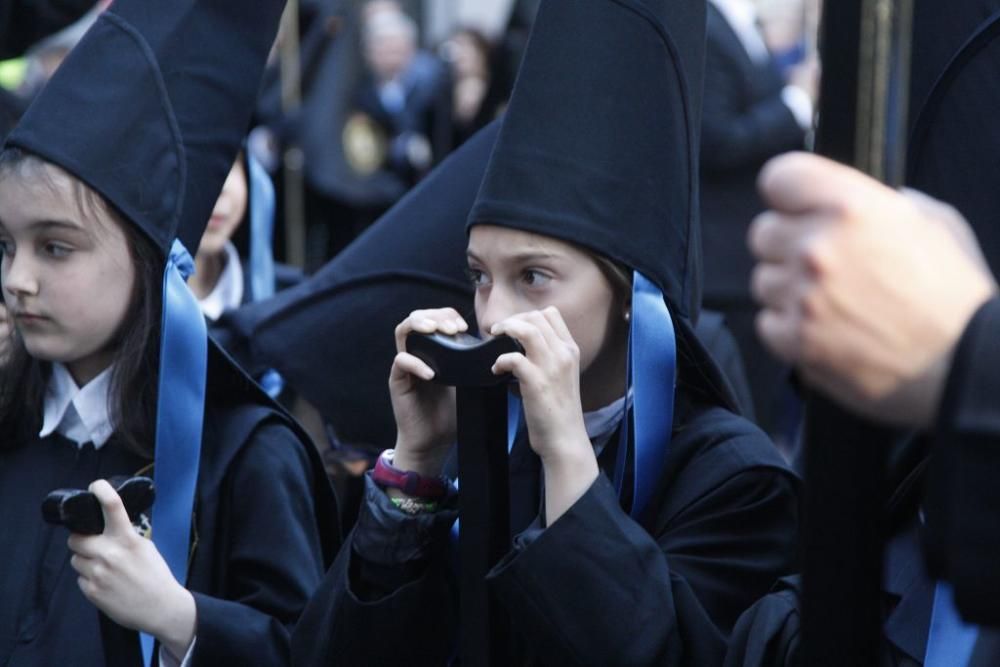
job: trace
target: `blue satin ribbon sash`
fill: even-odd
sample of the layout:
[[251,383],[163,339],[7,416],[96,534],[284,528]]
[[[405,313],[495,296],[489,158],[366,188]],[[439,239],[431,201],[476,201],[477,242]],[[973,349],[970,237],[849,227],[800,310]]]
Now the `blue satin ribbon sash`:
[[[154,476],[156,498],[152,510],[152,539],[177,581],[184,585],[187,577],[192,515],[199,467],[206,387],[208,342],[205,321],[198,303],[184,280],[193,272],[193,260],[182,244],[175,240],[164,273]],[[154,640],[150,635],[141,634],[144,665],[152,665]]]

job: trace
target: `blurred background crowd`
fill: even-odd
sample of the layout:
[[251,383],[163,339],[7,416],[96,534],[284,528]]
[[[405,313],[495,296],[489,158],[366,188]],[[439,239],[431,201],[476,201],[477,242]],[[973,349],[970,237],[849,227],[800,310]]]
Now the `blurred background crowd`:
[[[254,123],[246,143],[246,158],[262,166],[275,190],[273,250],[279,264],[311,274],[333,258],[452,151],[505,110],[539,0],[291,0],[258,99]],[[744,407],[782,448],[795,440],[799,401],[788,372],[763,349],[755,334],[749,284],[752,261],[745,240],[748,223],[763,207],[755,188],[756,173],[770,156],[809,145],[817,91],[816,32],[821,0],[709,0],[702,120],[701,207],[705,307],[723,315],[742,359]],[[7,3],[14,14],[0,18],[0,137],[4,135],[110,0],[47,0],[40,3]],[[31,5],[34,15],[19,25],[18,7]]]

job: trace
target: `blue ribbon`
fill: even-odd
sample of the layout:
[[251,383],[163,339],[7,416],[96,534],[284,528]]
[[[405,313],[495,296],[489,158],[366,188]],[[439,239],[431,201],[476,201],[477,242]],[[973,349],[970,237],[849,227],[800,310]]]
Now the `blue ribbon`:
[[631,508],[627,508],[634,519],[638,519],[652,497],[661,476],[672,436],[674,400],[676,381],[676,339],[672,320],[662,293],[659,288],[636,270],[633,274],[633,286],[628,353],[626,396],[632,393],[632,409],[625,405],[626,416],[621,431],[615,475],[615,486],[620,498],[624,484],[630,431],[633,435],[634,452],[633,461],[633,498]]
[[[255,302],[264,300],[273,296],[276,290],[276,274],[273,253],[273,241],[275,202],[274,187],[270,177],[258,160],[248,153],[247,157],[250,212],[249,216],[250,230],[250,258],[249,262],[251,301]],[[284,378],[276,371],[268,368],[259,380],[259,384],[271,398],[278,398],[284,387]]]
[[[177,581],[184,586],[187,578],[192,514],[199,468],[206,386],[208,342],[205,321],[197,301],[184,280],[193,273],[193,259],[180,241],[175,240],[170,252],[164,274],[154,476],[157,493],[152,510],[153,541]],[[140,638],[145,666],[153,659],[154,638],[143,633]]]
[[274,187],[269,175],[254,157],[247,155],[249,189],[251,193],[250,200],[250,275],[251,299],[256,302],[271,297],[275,292],[275,265],[273,255],[273,236],[275,201]]
[[978,635],[978,626],[963,622],[955,606],[951,587],[945,583],[940,583],[936,586],[930,627],[924,662],[925,667],[966,667],[972,655]]

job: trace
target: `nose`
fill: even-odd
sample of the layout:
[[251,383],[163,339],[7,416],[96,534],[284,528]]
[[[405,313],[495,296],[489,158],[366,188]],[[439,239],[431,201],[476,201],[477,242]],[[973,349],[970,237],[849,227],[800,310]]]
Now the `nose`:
[[477,321],[481,336],[488,337],[490,331],[494,325],[521,311],[518,307],[516,297],[511,290],[506,288],[501,284],[494,284],[488,289],[482,289],[477,291],[475,299],[475,306]]
[[14,256],[4,254],[0,273],[0,280],[4,293],[16,298],[35,295],[38,291],[38,282],[27,258],[23,258],[24,252]]

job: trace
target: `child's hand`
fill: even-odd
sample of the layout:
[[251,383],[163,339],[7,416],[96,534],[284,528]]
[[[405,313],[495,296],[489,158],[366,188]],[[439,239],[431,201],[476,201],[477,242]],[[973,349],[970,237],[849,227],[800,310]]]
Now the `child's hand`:
[[406,351],[406,339],[413,332],[427,334],[438,332],[451,335],[467,331],[468,325],[453,308],[414,311],[395,328],[397,352],[390,372],[389,387],[397,430],[394,465],[403,470],[410,470],[426,476],[439,476],[445,458],[455,439],[456,433],[454,389],[430,383],[434,373],[428,365]]
[[99,500],[104,515],[105,529],[101,535],[87,536],[76,534],[69,536],[68,547],[74,553],[70,564],[80,575],[78,582],[83,593],[92,603],[118,624],[153,635],[178,659],[185,655],[195,635],[196,611],[193,595],[177,582],[153,543],[137,534],[117,493],[105,480],[97,480],[88,488]]
[[543,310],[518,314],[494,325],[490,334],[496,335],[506,334],[516,339],[524,347],[524,354],[515,352],[501,355],[494,364],[493,373],[511,372],[518,380],[531,447],[542,460],[545,476],[547,524],[551,524],[585,493],[598,475],[597,461],[584,425],[580,392],[580,352],[559,311],[552,306]]

